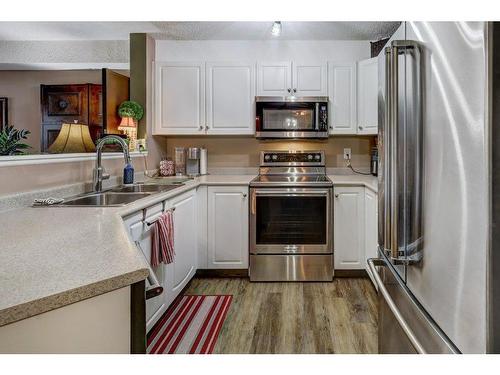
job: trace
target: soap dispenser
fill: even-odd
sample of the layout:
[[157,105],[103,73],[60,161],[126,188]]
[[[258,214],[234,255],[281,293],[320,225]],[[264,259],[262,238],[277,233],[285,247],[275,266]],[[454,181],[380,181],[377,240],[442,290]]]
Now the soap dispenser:
[[124,169],[123,172],[123,184],[133,184],[134,180],[134,169],[131,163],[130,162],[126,164]]

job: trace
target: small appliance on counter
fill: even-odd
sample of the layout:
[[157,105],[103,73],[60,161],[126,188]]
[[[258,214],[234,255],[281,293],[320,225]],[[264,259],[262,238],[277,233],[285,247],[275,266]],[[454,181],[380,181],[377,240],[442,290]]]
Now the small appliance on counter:
[[186,175],[186,149],[183,147],[175,147],[174,154],[175,154],[174,159],[175,157],[175,175],[178,176],[182,176]]
[[191,177],[196,177],[200,175],[200,159],[201,155],[200,148],[195,147],[191,147],[187,149],[186,170],[187,175]]

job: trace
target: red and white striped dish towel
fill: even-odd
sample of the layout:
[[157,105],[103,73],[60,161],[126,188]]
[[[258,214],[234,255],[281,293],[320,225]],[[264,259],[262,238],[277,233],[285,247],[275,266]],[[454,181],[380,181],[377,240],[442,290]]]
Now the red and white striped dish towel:
[[161,263],[169,264],[173,262],[175,254],[174,245],[174,233],[173,210],[168,210],[159,217],[157,221],[153,225],[151,259],[151,266],[156,267]]

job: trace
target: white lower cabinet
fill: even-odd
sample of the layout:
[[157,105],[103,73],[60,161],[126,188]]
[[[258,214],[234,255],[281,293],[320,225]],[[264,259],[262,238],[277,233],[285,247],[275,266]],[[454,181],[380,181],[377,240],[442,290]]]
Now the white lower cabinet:
[[197,238],[196,234],[197,222],[196,191],[192,190],[167,201],[167,209],[173,208],[174,220],[174,239],[175,259],[173,263],[166,265],[166,300],[167,304],[171,303],[187,284],[194,275],[197,268]]
[[364,269],[365,248],[364,235],[364,229],[365,225],[364,218],[364,187],[354,186],[336,186],[334,189],[334,263],[335,269]]
[[[378,207],[377,194],[368,189],[365,189],[365,259],[377,257],[378,237],[378,226],[377,228],[378,220]],[[376,286],[376,284],[374,279],[365,260],[365,266],[368,274],[372,280],[372,281]]]
[[378,221],[378,207],[377,194],[370,189],[359,186],[335,186],[334,191],[334,260],[335,269],[361,270],[365,268],[373,282],[373,278],[367,266],[367,259],[372,258],[377,256],[378,231],[377,225]]
[[208,254],[207,261],[207,268],[212,269],[243,269],[248,268],[248,186],[208,186],[207,213],[208,213],[207,236]]

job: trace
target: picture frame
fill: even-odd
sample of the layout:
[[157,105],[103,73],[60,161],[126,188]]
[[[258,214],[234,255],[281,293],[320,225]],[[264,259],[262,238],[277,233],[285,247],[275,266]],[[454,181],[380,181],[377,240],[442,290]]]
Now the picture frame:
[[0,131],[2,131],[7,124],[8,126],[8,98],[6,97],[0,97]]

